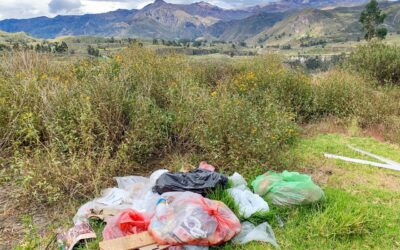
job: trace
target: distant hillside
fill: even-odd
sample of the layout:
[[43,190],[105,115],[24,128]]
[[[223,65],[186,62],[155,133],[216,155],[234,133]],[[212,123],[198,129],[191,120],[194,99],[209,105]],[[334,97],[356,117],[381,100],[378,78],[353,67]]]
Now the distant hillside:
[[80,35],[115,36],[130,37],[163,38],[167,39],[184,38],[192,39],[202,35],[207,27],[221,20],[228,21],[247,17],[253,14],[251,12],[243,10],[227,10],[202,2],[192,4],[188,5],[167,3],[162,0],[156,0],[155,2],[146,6],[140,10],[119,10],[101,14],[90,14],[78,16],[56,16],[55,18],[41,17],[29,19],[11,19],[0,21],[0,29],[9,32],[14,32],[23,31],[34,36],[44,38],[54,38],[59,36]]
[[11,45],[14,43],[28,43],[35,42],[39,39],[36,39],[32,37],[27,35],[26,33],[22,32],[15,33],[11,33],[0,31],[0,43],[2,44]]
[[306,9],[288,17],[283,20],[278,22],[273,27],[265,29],[265,30],[249,40],[254,42],[275,44],[276,43],[290,43],[291,41],[298,40],[305,37],[320,38],[328,38],[335,35],[337,33],[343,32],[346,26],[344,22],[335,14],[329,11],[314,9]]
[[216,37],[220,40],[229,41],[242,41],[246,40],[255,36],[261,32],[271,27],[276,23],[285,18],[290,12],[277,12],[275,13],[259,13],[241,20],[235,20],[227,22],[219,22],[211,26],[208,31],[211,36]]
[[[295,44],[297,45],[302,44],[306,46],[326,42],[338,42],[350,40],[355,40],[363,37],[359,20],[360,13],[364,8],[364,6],[354,6],[352,7],[341,7],[330,9],[307,9],[296,12],[282,20],[267,28],[253,37],[247,39],[247,42],[252,43],[276,45]],[[388,16],[384,25],[388,28],[389,32],[400,32],[400,2],[385,2],[379,5]]]

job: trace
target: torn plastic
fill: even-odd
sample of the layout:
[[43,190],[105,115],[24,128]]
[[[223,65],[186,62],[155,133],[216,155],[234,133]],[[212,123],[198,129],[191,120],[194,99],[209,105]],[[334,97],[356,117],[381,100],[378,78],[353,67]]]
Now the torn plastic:
[[279,248],[279,246],[276,240],[275,235],[271,227],[268,223],[269,222],[265,222],[257,226],[255,226],[251,223],[246,221],[247,222],[242,223],[241,230],[240,234],[236,236],[233,240],[234,243],[239,244],[245,244],[254,241],[266,242],[272,244],[274,247]]
[[176,173],[166,173],[160,176],[156,182],[156,184],[153,189],[156,193],[162,194],[167,192],[182,191],[188,191],[205,195],[207,191],[214,190],[218,185],[225,186],[228,180],[224,175],[214,172],[207,170],[201,169],[197,169],[187,173],[180,172]]
[[263,196],[265,195],[270,198],[273,204],[281,206],[300,205],[313,203],[321,200],[324,196],[322,189],[313,182],[310,176],[294,172],[285,171],[281,174],[270,171],[268,173],[259,176],[251,183],[256,194]]
[[269,208],[268,203],[261,197],[257,194],[253,194],[247,186],[247,183],[243,177],[239,173],[234,173],[229,179],[233,182],[233,187],[227,190],[233,198],[235,202],[239,207],[240,212],[244,218],[248,218],[252,216],[255,212],[268,212]]
[[217,245],[228,241],[240,232],[240,221],[236,216],[224,203],[217,201],[207,199],[198,194],[190,192],[172,192],[164,194],[157,207],[156,212],[151,220],[149,228],[149,232],[160,245],[171,245],[175,246],[184,245],[199,245],[204,246]]
[[146,215],[131,209],[129,209],[122,212],[122,213],[107,220],[107,224],[103,231],[103,237],[105,240],[109,240],[129,235],[136,234],[147,231],[149,224],[149,220],[150,222],[149,216]]

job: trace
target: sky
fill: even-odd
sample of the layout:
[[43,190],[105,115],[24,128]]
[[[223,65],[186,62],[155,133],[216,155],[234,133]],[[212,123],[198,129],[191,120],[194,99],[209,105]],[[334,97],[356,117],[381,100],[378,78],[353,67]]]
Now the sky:
[[[153,0],[0,0],[0,20],[11,18],[28,18],[40,16],[50,16],[72,14],[101,13],[118,9],[128,9],[141,8],[148,4],[153,2]],[[253,6],[259,4],[264,4],[272,0],[205,0],[205,1],[223,8],[236,8],[248,6]],[[182,3],[187,4],[200,1],[201,0],[165,0],[166,2],[175,3]]]

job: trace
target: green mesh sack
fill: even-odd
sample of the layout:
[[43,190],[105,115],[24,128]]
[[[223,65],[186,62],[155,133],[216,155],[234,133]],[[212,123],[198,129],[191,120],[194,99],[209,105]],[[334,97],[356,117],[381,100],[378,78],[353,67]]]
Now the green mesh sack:
[[273,204],[280,206],[300,205],[313,203],[323,198],[324,196],[322,189],[313,182],[310,176],[294,172],[285,171],[281,174],[270,171],[265,174],[258,176],[252,183],[254,192],[262,196],[266,196],[271,200]]

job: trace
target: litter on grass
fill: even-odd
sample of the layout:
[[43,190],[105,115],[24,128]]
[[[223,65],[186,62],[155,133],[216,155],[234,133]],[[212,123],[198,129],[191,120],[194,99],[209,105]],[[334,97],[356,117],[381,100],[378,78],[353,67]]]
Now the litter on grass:
[[257,226],[256,226],[249,222],[244,222],[241,226],[241,230],[240,234],[236,236],[233,240],[234,243],[241,244],[246,244],[252,241],[256,241],[265,242],[272,244],[274,247],[279,248],[279,246],[276,240],[275,235],[271,227],[268,223],[269,222],[265,222]]
[[238,206],[241,214],[244,218],[248,218],[252,216],[255,212],[268,212],[269,208],[268,204],[260,195],[252,193],[248,187],[247,188],[247,183],[241,175],[235,172],[229,179],[233,183],[233,187],[227,190],[233,198]]
[[165,173],[159,177],[153,190],[159,194],[178,191],[180,192],[184,191],[188,191],[205,195],[208,191],[212,191],[218,186],[226,186],[228,179],[224,175],[205,169],[197,169],[187,173],[180,172],[176,173]]
[[[220,245],[231,240],[238,244],[245,244],[251,241],[257,241],[268,242],[274,246],[278,247],[272,228],[266,221],[257,226],[246,221],[241,224],[238,218],[227,205],[222,202],[205,198],[206,194],[215,190],[217,186],[227,188],[228,177],[216,172],[215,168],[205,162],[201,162],[199,168],[187,173],[170,173],[166,170],[157,170],[149,177],[136,176],[116,177],[117,187],[107,189],[103,191],[101,196],[81,206],[74,218],[74,227],[67,232],[58,236],[58,241],[63,249],[71,249],[79,240],[97,237],[89,224],[89,218],[93,217],[106,221],[106,226],[103,231],[103,241],[99,245],[102,250],[152,249],[189,250],[206,250],[210,246]],[[251,191],[245,179],[238,173],[234,173],[229,179],[233,185],[226,191],[231,195],[241,214],[241,218],[248,219],[256,212],[269,212],[269,204],[261,197],[265,195],[272,199],[273,204],[282,205],[304,204],[316,201],[323,197],[323,191],[314,184],[309,176],[285,171],[282,175],[270,172],[257,178],[252,184],[256,194]]]
[[190,192],[171,192],[164,194],[162,199],[157,206],[155,214],[150,223],[149,232],[159,244],[168,245],[195,245],[208,246],[217,245],[229,241],[240,232],[240,221],[232,211],[222,202],[207,199],[198,194]]
[[337,159],[349,162],[367,165],[369,165],[382,168],[390,169],[400,171],[400,163],[385,158],[360,149],[354,147],[349,145],[348,147],[353,150],[364,155],[366,155],[385,163],[374,162],[366,160],[359,159],[342,156],[338,155],[325,153],[324,155],[326,158]]
[[262,196],[266,196],[271,199],[272,203],[279,206],[304,205],[313,203],[321,200],[324,196],[322,189],[313,182],[310,176],[294,172],[285,171],[281,174],[270,171],[265,174],[258,176],[252,183],[255,193],[256,193]]

